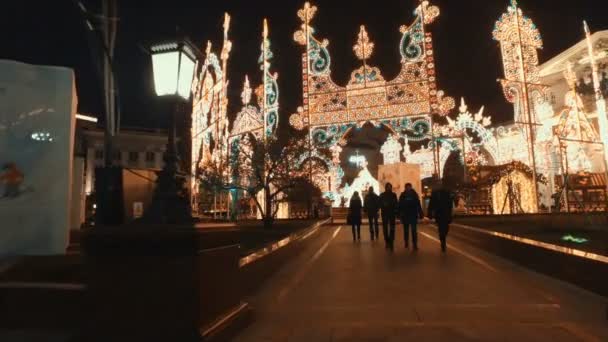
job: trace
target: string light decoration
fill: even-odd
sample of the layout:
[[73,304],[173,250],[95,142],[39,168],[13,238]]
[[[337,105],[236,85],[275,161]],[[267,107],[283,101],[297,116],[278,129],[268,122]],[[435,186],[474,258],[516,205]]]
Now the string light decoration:
[[[539,62],[537,50],[543,47],[542,37],[538,29],[531,19],[523,15],[522,11],[518,6],[517,0],[511,0],[506,12],[499,19],[496,23],[492,34],[494,39],[500,43],[505,78],[501,82],[505,96],[508,101],[515,104],[515,121],[525,128],[526,141],[528,142],[528,156],[532,165],[535,193],[534,197],[538,198],[539,193],[536,180],[537,176],[537,169],[535,153],[535,126],[537,122],[531,98],[533,98],[533,103],[544,102],[545,94],[545,86],[539,84],[540,76],[538,66]],[[538,208],[531,212],[537,212]]]
[[367,66],[367,60],[373,52],[374,47],[364,27],[360,27],[358,38],[353,50],[364,65],[352,73],[347,87],[338,86],[331,78],[331,58],[328,50],[329,42],[326,38],[321,40],[315,37],[315,30],[310,24],[317,12],[317,7],[307,3],[297,13],[302,22],[300,29],[294,33],[294,40],[307,49],[302,58],[303,88],[304,105],[290,117],[290,124],[297,129],[347,123],[394,118],[435,113],[446,115],[454,106],[454,100],[444,96],[442,91],[437,89],[436,82],[434,56],[431,33],[425,31],[425,25],[431,24],[439,14],[439,9],[435,6],[430,6],[428,1],[422,1],[415,12],[416,18],[411,26],[401,26],[402,39],[399,48],[402,57],[400,74],[393,81],[385,81],[378,67]]
[[261,49],[262,50],[259,62],[260,64],[260,68],[263,72],[263,89],[262,96],[259,97],[262,102],[260,106],[262,111],[264,123],[264,132],[266,137],[272,136],[278,127],[279,119],[278,111],[279,109],[279,89],[277,81],[278,77],[278,73],[271,73],[270,70],[273,54],[271,50],[271,44],[268,35],[268,27],[267,20],[264,18],[263,29],[263,37]]
[[490,116],[484,116],[484,107],[481,107],[479,111],[474,114],[470,113],[464,98],[461,98],[461,103],[459,109],[459,114],[455,120],[447,116],[448,125],[440,128],[441,136],[451,137],[455,140],[462,139],[463,141],[459,142],[459,148],[464,149],[466,155],[464,161],[469,165],[485,165],[489,163],[485,156],[480,152],[482,149],[488,152],[495,162],[498,158],[499,153],[494,130],[491,126],[492,121]]
[[[591,37],[591,31],[586,21],[583,21],[589,62],[591,65],[593,86],[596,102],[596,106],[598,113],[598,122],[600,139],[603,145],[603,153],[604,163],[608,165],[608,124],[607,107],[602,88],[602,83],[604,86],[604,90],[608,92],[608,74],[605,69],[602,74],[603,80],[600,79],[600,74]],[[608,50],[604,51],[604,56],[608,55]]]
[[201,66],[197,63],[192,89],[193,103],[191,118],[191,173],[194,177],[191,183],[191,193],[192,207],[196,213],[198,206],[200,184],[197,177],[199,169],[210,162],[219,162],[228,151],[227,139],[229,122],[226,114],[228,104],[226,70],[232,47],[232,43],[228,37],[230,25],[230,16],[226,13],[224,17],[223,30],[223,45],[219,58],[212,50],[212,43],[208,42],[205,51],[205,58]]
[[403,149],[403,147],[399,141],[393,135],[389,135],[388,139],[382,146],[380,151],[383,155],[384,161],[384,165],[387,165],[399,163],[401,161],[400,154]]
[[[363,64],[352,72],[348,83],[344,86],[336,84],[331,77],[331,68],[333,61],[328,49],[330,42],[326,39],[319,38],[316,30],[311,24],[319,9],[308,2],[297,13],[302,24],[294,34],[294,41],[306,49],[302,55],[303,104],[289,119],[290,125],[298,130],[308,129],[310,142],[313,149],[329,149],[338,144],[345,144],[346,137],[353,128],[360,127],[369,122],[378,127],[384,127],[392,134],[409,141],[418,141],[422,142],[431,138],[431,114],[445,115],[456,106],[453,99],[437,88],[432,34],[426,30],[426,26],[432,24],[440,14],[439,7],[430,5],[429,1],[421,1],[414,12],[415,17],[412,24],[400,26],[401,39],[398,48],[401,58],[401,70],[394,80],[386,80],[379,68],[368,63],[375,49],[375,44],[370,38],[365,26],[360,26],[353,49],[355,55]],[[335,173],[341,170],[334,166]],[[339,193],[335,192],[334,197],[339,197]]]
[[357,58],[365,62],[366,60],[370,58],[373,52],[375,45],[369,39],[368,34],[366,30],[364,25],[360,25],[360,31],[358,35],[358,40],[353,49]]
[[232,130],[230,134],[231,140],[233,140],[243,135],[251,133],[257,139],[261,139],[262,135],[264,122],[263,121],[263,117],[259,109],[255,106],[251,105],[252,95],[252,91],[248,77],[246,75],[241,96],[243,106],[237,115],[235,121],[234,121]]
[[256,88],[255,94],[257,101],[257,106],[251,104],[253,93],[249,79],[246,75],[241,96],[243,107],[237,114],[230,136],[230,141],[235,140],[246,134],[250,134],[257,139],[262,139],[274,135],[279,123],[279,99],[278,74],[270,72],[271,66],[271,61],[274,57],[271,48],[271,43],[268,37],[268,27],[267,20],[264,19],[262,35],[261,53],[258,61],[262,72],[262,84]]
[[557,131],[560,138],[569,139],[577,139],[591,142],[600,140],[594,127],[592,126],[590,118],[587,117],[582,99],[578,94],[576,90],[577,77],[572,68],[572,65],[569,61],[564,72],[564,77],[569,87],[569,91],[565,94],[565,98],[564,102],[566,107],[562,112],[558,126]]

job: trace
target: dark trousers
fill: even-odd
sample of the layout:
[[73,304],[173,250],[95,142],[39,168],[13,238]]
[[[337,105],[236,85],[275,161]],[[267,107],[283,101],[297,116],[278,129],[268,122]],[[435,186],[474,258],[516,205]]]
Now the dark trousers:
[[380,238],[379,237],[379,224],[378,215],[377,213],[375,214],[368,214],[368,220],[369,224],[370,234],[372,240]]
[[395,229],[396,223],[395,216],[388,216],[382,215],[383,234],[385,242],[388,247],[392,247],[393,245],[395,233]]
[[353,240],[360,240],[360,232],[361,224],[359,223],[354,223],[353,222],[352,227]]
[[437,221],[439,237],[441,242],[441,246],[442,250],[446,249],[447,240],[447,236],[449,231],[449,222],[440,220],[438,221]]
[[412,219],[402,218],[403,227],[404,231],[404,239],[406,247],[408,246],[409,242],[409,232],[411,228],[412,240],[412,241],[414,248],[417,248],[418,237],[417,232],[417,219]]

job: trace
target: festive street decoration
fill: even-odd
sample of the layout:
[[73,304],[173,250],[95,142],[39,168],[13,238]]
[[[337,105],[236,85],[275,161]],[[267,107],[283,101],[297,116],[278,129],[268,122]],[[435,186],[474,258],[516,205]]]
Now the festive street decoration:
[[250,134],[257,139],[263,139],[269,137],[274,136],[279,123],[279,89],[277,81],[279,74],[270,72],[271,66],[271,61],[274,56],[271,50],[271,43],[268,37],[268,24],[265,18],[263,24],[261,51],[259,60],[260,68],[262,72],[262,84],[256,88],[255,95],[257,102],[257,106],[251,104],[253,93],[249,79],[246,75],[241,96],[243,106],[241,110],[237,115],[230,133],[230,140],[234,140],[243,135]]
[[191,182],[191,191],[192,207],[196,213],[198,206],[200,184],[197,179],[200,168],[211,162],[219,162],[227,152],[228,147],[227,143],[228,129],[229,124],[227,114],[228,99],[227,94],[227,64],[233,44],[228,37],[230,25],[230,16],[225,13],[223,28],[224,38],[220,58],[212,51],[212,43],[208,42],[205,51],[205,58],[202,65],[196,65],[192,88],[193,104],[191,119],[191,174],[193,178]]
[[443,96],[443,92],[437,89],[436,84],[435,67],[431,34],[425,30],[425,26],[432,23],[439,14],[439,9],[424,0],[415,12],[416,18],[411,26],[401,26],[402,39],[399,47],[402,57],[400,74],[393,81],[385,81],[379,69],[366,63],[374,51],[374,44],[370,39],[364,26],[360,26],[360,31],[353,49],[357,57],[363,62],[363,66],[352,72],[350,80],[346,88],[335,84],[331,78],[331,59],[328,49],[329,43],[327,39],[320,40],[316,37],[314,28],[310,25],[317,12],[317,7],[306,3],[297,14],[302,21],[301,28],[294,35],[294,40],[307,49],[302,58],[303,88],[304,103],[301,109],[289,119],[292,126],[298,129],[309,127],[328,126],[334,124],[358,122],[426,114],[434,112],[445,116],[454,105],[453,99]]
[[[596,56],[591,39],[591,32],[586,21],[584,21],[585,40],[586,40],[589,64],[591,65],[593,86],[598,114],[599,135],[603,146],[603,155],[604,163],[608,164],[608,116],[604,92],[608,93],[608,74],[605,69],[602,74],[603,80],[600,79],[599,67],[596,60]],[[603,52],[605,57],[608,53],[608,50]],[[607,68],[605,64],[603,68]]]
[[525,129],[526,140],[528,144],[528,155],[532,166],[535,191],[534,197],[538,197],[538,189],[536,185],[536,177],[537,169],[535,153],[535,132],[537,120],[532,103],[543,103],[545,96],[544,92],[545,87],[539,84],[540,76],[538,70],[539,63],[537,50],[543,47],[542,38],[538,29],[531,19],[523,15],[522,11],[518,6],[517,0],[512,0],[506,12],[502,15],[496,23],[492,34],[494,39],[500,43],[505,78],[501,82],[506,99],[515,104],[515,122]]
[[[381,148],[381,152],[384,157],[384,165],[387,165],[401,162],[400,153],[403,149],[403,147],[395,137],[391,135],[389,135],[388,139]],[[409,145],[408,148],[409,150]]]
[[[305,48],[302,58],[303,92],[303,104],[289,119],[290,125],[299,130],[308,129],[311,143],[313,149],[331,149],[338,144],[344,145],[351,130],[369,123],[388,130],[393,140],[389,149],[394,148],[401,138],[407,142],[423,142],[431,139],[432,113],[444,116],[454,107],[454,100],[438,89],[437,84],[432,36],[426,27],[435,21],[440,12],[437,6],[430,5],[429,1],[421,1],[414,12],[415,18],[411,24],[400,26],[401,39],[398,47],[401,58],[401,71],[394,80],[386,80],[378,67],[369,64],[369,60],[372,56],[376,47],[364,26],[360,26],[353,49],[355,56],[362,62],[361,66],[352,72],[348,84],[344,86],[336,84],[331,77],[331,68],[333,61],[329,52],[329,40],[319,38],[316,30],[311,24],[319,9],[307,2],[297,13],[302,25],[294,34],[294,41]],[[400,162],[400,153],[402,149],[390,150],[388,162]],[[339,197],[338,189],[334,189],[335,193],[334,197]],[[339,170],[334,162],[334,173]],[[406,150],[411,152],[410,147],[406,145]]]

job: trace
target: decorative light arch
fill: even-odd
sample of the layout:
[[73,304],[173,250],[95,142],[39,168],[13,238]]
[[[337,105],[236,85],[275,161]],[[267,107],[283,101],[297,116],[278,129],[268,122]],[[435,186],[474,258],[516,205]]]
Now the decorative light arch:
[[302,23],[294,35],[294,41],[305,48],[302,58],[303,92],[303,104],[289,119],[291,125],[298,130],[308,129],[312,149],[331,149],[333,156],[334,173],[342,171],[338,164],[340,151],[334,147],[345,144],[346,138],[353,128],[360,127],[369,122],[377,127],[384,127],[393,135],[408,142],[422,142],[431,140],[432,113],[444,116],[454,107],[454,101],[437,88],[433,45],[431,32],[427,32],[427,26],[433,23],[439,14],[439,7],[429,5],[429,1],[420,1],[414,12],[415,17],[412,24],[400,26],[401,38],[398,47],[400,55],[401,70],[394,80],[385,80],[380,69],[368,63],[375,49],[375,45],[364,26],[360,26],[353,49],[354,54],[361,61],[361,65],[351,73],[350,81],[344,86],[336,85],[331,76],[332,60],[328,49],[330,40],[320,38],[311,23],[319,9],[307,2],[297,13]]
[[228,99],[227,94],[227,64],[233,44],[228,37],[230,25],[230,16],[226,13],[224,17],[223,30],[223,45],[219,58],[212,50],[212,43],[208,42],[205,51],[205,58],[202,64],[197,63],[192,88],[193,101],[191,119],[191,153],[190,157],[192,178],[190,182],[190,189],[192,208],[196,212],[198,207],[200,183],[198,179],[199,170],[208,163],[213,162],[217,163],[225,156],[228,150],[227,138],[229,122],[227,116]]
[[231,140],[243,134],[250,133],[257,139],[261,139],[275,135],[279,122],[279,99],[278,74],[270,71],[272,66],[270,61],[274,58],[271,48],[271,43],[268,37],[268,27],[267,20],[264,19],[262,38],[261,51],[259,62],[262,73],[262,83],[255,91],[255,95],[257,99],[257,106],[251,104],[253,94],[249,79],[246,75],[241,96],[243,107],[237,114],[230,136]]

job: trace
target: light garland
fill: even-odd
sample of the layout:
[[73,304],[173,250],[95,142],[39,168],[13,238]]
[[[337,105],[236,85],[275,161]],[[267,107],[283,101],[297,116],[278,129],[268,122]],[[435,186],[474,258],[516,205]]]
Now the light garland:
[[252,95],[253,92],[251,88],[249,79],[246,75],[241,96],[243,104],[242,110],[238,112],[230,134],[231,140],[245,134],[250,134],[257,139],[273,136],[278,128],[279,118],[279,89],[277,81],[279,74],[270,72],[271,66],[271,61],[274,56],[271,50],[271,43],[268,37],[268,25],[265,18],[263,28],[261,50],[260,57],[258,61],[262,72],[263,82],[256,90],[255,94],[257,101],[257,106],[251,105]]
[[444,96],[442,91],[437,90],[431,34],[424,31],[424,26],[432,23],[439,14],[439,9],[435,6],[429,6],[428,1],[424,1],[415,11],[416,17],[413,26],[401,26],[402,38],[400,45],[402,70],[395,80],[385,81],[379,68],[367,65],[366,60],[372,55],[375,45],[370,40],[365,27],[361,26],[353,50],[358,58],[364,61],[364,66],[352,72],[350,81],[346,87],[337,86],[331,78],[331,59],[327,48],[330,42],[326,39],[320,40],[315,37],[316,31],[310,24],[317,12],[317,7],[307,3],[297,13],[302,22],[300,29],[294,35],[294,40],[299,44],[308,48],[302,59],[303,73],[303,91],[304,105],[290,117],[290,124],[297,129],[303,129],[310,126],[315,127],[420,115],[426,115],[432,112],[444,115],[455,106],[453,99]]
[[233,46],[228,36],[230,25],[230,16],[226,13],[224,17],[223,30],[223,44],[219,59],[212,51],[212,44],[208,41],[205,51],[205,58],[199,71],[199,62],[196,66],[192,86],[192,92],[193,98],[191,120],[191,174],[193,178],[190,184],[191,199],[195,212],[198,208],[200,182],[197,176],[201,168],[211,162],[219,163],[228,152],[228,128],[229,124],[227,115],[228,99],[227,93],[226,66]]
[[380,151],[383,155],[384,165],[395,164],[401,162],[400,153],[403,149],[403,146],[399,142],[393,135],[389,135],[388,139],[382,146]]

